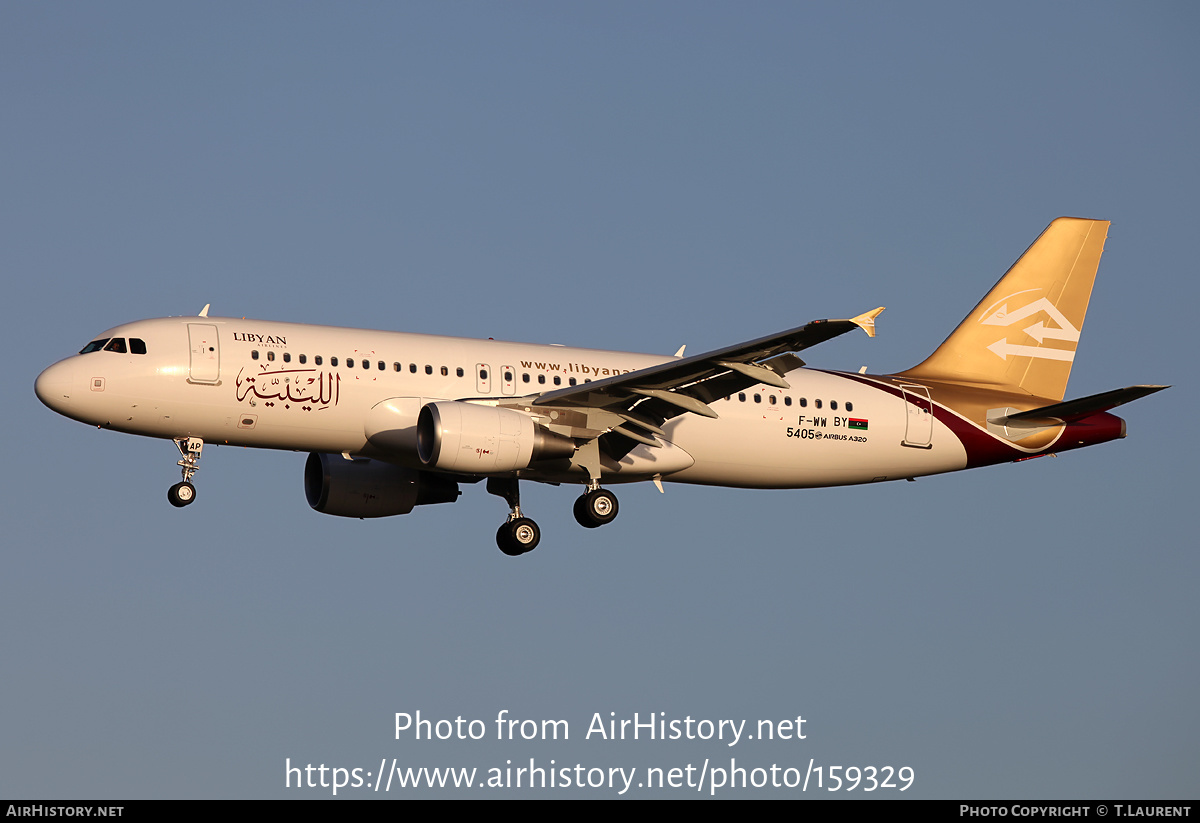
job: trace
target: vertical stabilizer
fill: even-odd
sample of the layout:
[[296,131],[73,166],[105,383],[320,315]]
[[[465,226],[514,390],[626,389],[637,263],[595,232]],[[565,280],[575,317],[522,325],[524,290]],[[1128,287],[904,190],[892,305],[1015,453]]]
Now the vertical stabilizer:
[[899,376],[919,380],[1015,387],[1036,396],[1058,400],[1063,399],[1110,222],[1064,217],[1053,221],[996,285],[927,360]]

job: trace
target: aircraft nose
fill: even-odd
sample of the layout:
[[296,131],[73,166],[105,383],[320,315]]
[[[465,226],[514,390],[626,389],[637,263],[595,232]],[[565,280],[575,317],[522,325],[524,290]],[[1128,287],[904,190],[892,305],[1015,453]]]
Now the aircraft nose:
[[73,364],[68,361],[61,361],[44,370],[37,378],[35,382],[35,392],[39,400],[48,407],[57,412],[64,414],[73,394],[78,393],[75,385]]

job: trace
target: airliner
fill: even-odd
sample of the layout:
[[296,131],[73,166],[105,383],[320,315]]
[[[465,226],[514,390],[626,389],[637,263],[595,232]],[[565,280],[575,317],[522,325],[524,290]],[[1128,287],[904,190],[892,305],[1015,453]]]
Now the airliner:
[[540,542],[540,528],[520,507],[520,481],[581,486],[573,516],[587,529],[614,521],[619,501],[607,485],[651,481],[749,488],[795,489],[899,480],[1044,456],[1125,437],[1125,422],[1109,410],[1168,386],[1138,385],[1063,401],[1109,222],[1065,217],[1054,220],[931,356],[907,371],[881,375],[807,368],[799,352],[857,328],[874,337],[880,307],[846,320],[823,320],[698,355],[656,355],[207,316],[155,318],[112,327],[39,375],[34,389],[42,403],[64,416],[101,428],[175,441],[182,477],[166,494],[172,506],[187,507],[197,498],[193,481],[205,443],[309,452],[302,480],[309,505],[320,513],[361,518],[408,514],[417,506],[454,502],[462,485],[483,481],[488,492],[504,499],[510,510],[495,539],[510,557],[528,553]]

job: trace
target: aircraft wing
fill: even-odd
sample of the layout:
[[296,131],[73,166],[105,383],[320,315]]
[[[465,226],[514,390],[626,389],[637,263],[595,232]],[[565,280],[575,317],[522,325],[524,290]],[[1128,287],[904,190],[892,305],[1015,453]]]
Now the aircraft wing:
[[613,413],[625,422],[613,430],[636,442],[658,445],[652,435],[661,433],[660,424],[685,412],[715,418],[719,415],[707,404],[753,385],[764,384],[786,389],[790,386],[781,375],[805,364],[793,354],[859,327],[874,338],[874,320],[884,309],[880,307],[848,320],[815,320],[803,326],[753,340],[627,373],[541,394],[531,402],[536,407],[601,410]]

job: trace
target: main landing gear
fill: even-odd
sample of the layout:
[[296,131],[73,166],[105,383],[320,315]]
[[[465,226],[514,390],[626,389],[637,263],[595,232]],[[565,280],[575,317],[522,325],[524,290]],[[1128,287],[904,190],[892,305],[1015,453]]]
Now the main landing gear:
[[514,478],[494,478],[487,480],[487,491],[492,494],[503,497],[510,507],[510,513],[506,522],[501,525],[496,534],[497,545],[503,553],[509,556],[517,556],[532,551],[540,541],[540,529],[534,521],[523,516],[520,509],[518,480]]
[[[540,541],[540,529],[533,520],[523,515],[520,506],[518,479],[512,478],[500,478],[494,477],[487,480],[487,492],[503,497],[510,507],[508,519],[499,527],[496,537],[498,547],[505,555],[516,556],[532,551]],[[598,482],[592,481],[585,493],[576,500],[573,510],[575,518],[584,528],[596,528],[611,522],[617,517],[619,507],[616,496],[611,492],[600,488]]]
[[598,484],[593,483],[586,492],[575,501],[573,508],[574,517],[580,525],[586,528],[595,528],[612,522],[616,517],[619,510],[618,500],[612,492],[599,488]]
[[517,556],[532,551],[540,541],[540,530],[536,523],[531,519],[523,517],[516,517],[510,519],[501,525],[497,532],[497,545],[503,553],[509,556]]
[[190,479],[198,469],[198,463],[202,452],[203,442],[200,438],[188,438],[179,438],[174,441],[183,458],[178,463],[182,470],[182,482],[172,485],[167,492],[168,501],[175,507],[180,508],[188,505],[194,501],[196,496],[196,490]]

